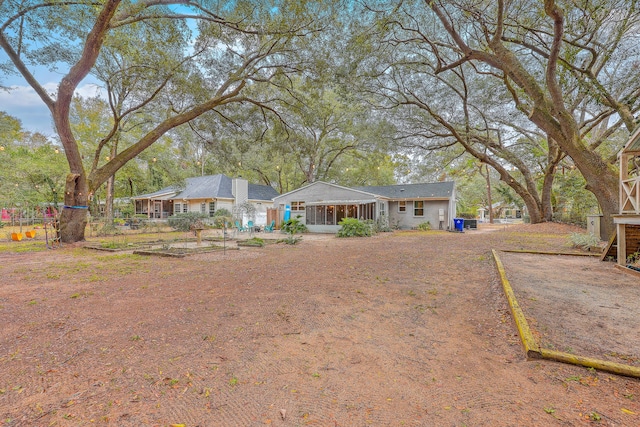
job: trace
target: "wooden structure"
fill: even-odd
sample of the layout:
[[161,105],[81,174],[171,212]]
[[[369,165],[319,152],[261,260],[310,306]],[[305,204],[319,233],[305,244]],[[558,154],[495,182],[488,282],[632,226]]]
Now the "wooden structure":
[[614,224],[616,225],[617,263],[621,265],[625,265],[628,256],[636,252],[640,251],[640,127],[638,127],[619,154],[620,178],[620,187],[619,192],[620,196],[620,210],[619,215],[614,215]]

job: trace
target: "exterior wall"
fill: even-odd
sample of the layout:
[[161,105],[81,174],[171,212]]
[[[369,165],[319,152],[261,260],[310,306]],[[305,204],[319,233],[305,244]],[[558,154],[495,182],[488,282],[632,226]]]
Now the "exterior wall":
[[258,201],[250,201],[256,209],[256,216],[254,222],[255,226],[256,225],[262,226],[267,225],[267,209],[271,207],[271,203],[264,202]]
[[450,204],[448,200],[424,200],[424,216],[414,216],[414,200],[406,200],[406,212],[402,213],[398,211],[399,201],[393,201],[389,202],[389,220],[392,227],[397,226],[402,229],[411,229],[416,227],[420,224],[428,221],[431,225],[431,229],[439,229],[440,225],[439,216],[439,210],[443,208],[444,214],[444,220],[442,223],[442,229],[446,229],[450,226],[448,218],[452,218],[450,208]]
[[232,213],[233,213],[233,208],[234,206],[233,201],[229,200],[216,200],[216,207],[215,205],[216,210],[223,209],[225,209]]
[[290,205],[292,201],[318,202],[326,200],[336,201],[343,200],[351,200],[372,199],[374,195],[369,195],[365,193],[320,182],[311,185],[281,196],[274,198],[274,204],[276,208],[279,204]]
[[[294,208],[292,202],[300,202],[309,203],[327,201],[327,205],[340,204],[339,201],[344,201],[344,204],[353,204],[354,201],[366,200],[368,201],[373,200],[374,196],[360,191],[350,189],[328,184],[323,182],[317,182],[308,186],[284,195],[274,198],[274,208],[278,209],[278,214],[280,219],[284,218],[285,208],[287,205]],[[341,226],[335,225],[307,225],[310,232],[325,233],[334,233],[338,231]],[[304,208],[301,210],[291,210],[290,214],[292,218],[299,218],[302,222],[306,224],[306,212]]]

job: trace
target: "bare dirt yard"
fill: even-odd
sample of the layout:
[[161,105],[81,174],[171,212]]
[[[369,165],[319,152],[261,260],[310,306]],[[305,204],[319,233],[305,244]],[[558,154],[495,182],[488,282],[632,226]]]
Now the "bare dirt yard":
[[[76,244],[39,252],[12,251],[0,253],[0,426],[305,426],[640,426],[640,381],[571,365],[526,359],[493,263],[491,249],[567,250],[566,235],[572,228],[555,224],[485,227],[463,233],[431,232],[393,232],[369,238],[340,239],[330,236],[305,236],[298,245],[275,244],[264,247],[201,254],[179,259],[93,251]],[[640,296],[640,280],[593,260],[583,259],[572,265],[569,258],[501,253],[509,277],[533,327],[545,343],[559,349],[638,364],[637,310]],[[610,283],[611,287],[598,290],[591,283]]]

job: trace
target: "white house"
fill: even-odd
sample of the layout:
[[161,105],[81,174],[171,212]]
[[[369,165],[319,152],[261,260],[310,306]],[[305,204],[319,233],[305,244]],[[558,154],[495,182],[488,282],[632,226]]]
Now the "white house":
[[256,208],[255,225],[266,225],[266,210],[272,206],[272,199],[279,194],[273,187],[267,185],[251,184],[246,179],[238,178],[231,178],[222,174],[187,178],[185,188],[170,186],[154,192],[133,197],[136,207],[135,214],[144,214],[153,219],[166,218],[177,213],[198,212],[212,217],[216,210],[224,208],[232,212],[236,206],[249,202]]

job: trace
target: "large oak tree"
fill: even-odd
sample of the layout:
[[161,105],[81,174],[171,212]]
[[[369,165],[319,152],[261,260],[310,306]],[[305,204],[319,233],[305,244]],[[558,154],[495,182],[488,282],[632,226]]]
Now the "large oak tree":
[[[202,115],[218,113],[231,103],[248,103],[266,108],[254,89],[275,79],[282,79],[295,68],[287,58],[291,40],[317,30],[323,11],[318,5],[283,2],[244,1],[213,3],[183,0],[146,0],[130,2],[119,0],[105,0],[98,2],[74,1],[68,2],[0,1],[0,45],[11,61],[9,71],[19,73],[49,109],[70,168],[66,181],[63,211],[61,217],[61,235],[64,242],[83,240],[87,216],[86,208],[93,192],[120,169],[171,130]],[[70,110],[75,91],[88,75],[97,71],[96,64],[127,58],[128,63],[120,62],[119,79],[111,81],[121,85],[128,78],[128,88],[133,90],[125,108],[114,108],[113,129],[103,135],[95,136],[98,143],[91,166],[86,168],[70,122]],[[156,49],[171,53],[164,62],[152,61],[139,50],[132,48],[150,27],[162,33],[166,27],[170,37],[158,37]],[[124,147],[112,150],[123,119],[127,115],[138,120],[142,136]],[[42,64],[63,73],[55,93],[50,93],[32,70]],[[116,155],[104,162],[103,150]],[[117,51],[119,55],[103,56]],[[144,81],[134,81],[144,75]]]

